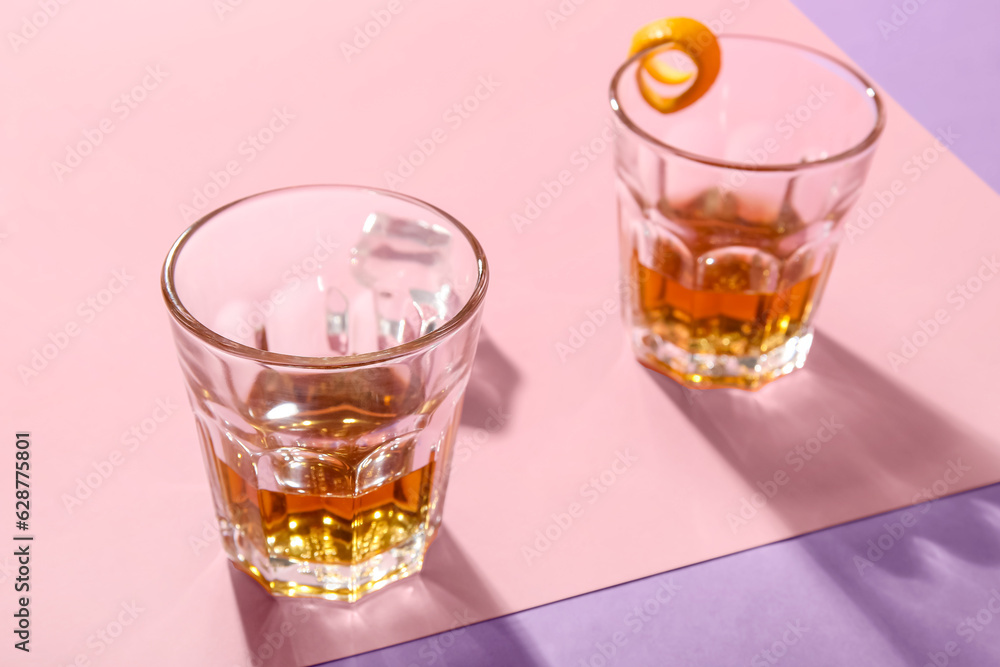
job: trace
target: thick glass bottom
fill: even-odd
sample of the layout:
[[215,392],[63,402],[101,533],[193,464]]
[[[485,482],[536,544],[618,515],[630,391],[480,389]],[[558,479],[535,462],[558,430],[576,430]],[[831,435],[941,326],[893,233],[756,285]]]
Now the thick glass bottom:
[[642,327],[636,327],[633,331],[633,345],[637,358],[644,366],[667,376],[689,388],[700,389],[727,387],[753,391],[803,366],[812,343],[813,335],[811,330],[790,338],[784,344],[759,355],[738,355],[690,353],[656,335],[651,331]]
[[335,564],[274,558],[253,550],[251,540],[236,532],[223,530],[223,544],[230,559],[237,568],[250,576],[270,593],[278,596],[318,598],[354,602],[366,595],[382,588],[388,584],[419,572],[422,566],[425,552],[432,538],[422,531],[402,543],[355,564]]

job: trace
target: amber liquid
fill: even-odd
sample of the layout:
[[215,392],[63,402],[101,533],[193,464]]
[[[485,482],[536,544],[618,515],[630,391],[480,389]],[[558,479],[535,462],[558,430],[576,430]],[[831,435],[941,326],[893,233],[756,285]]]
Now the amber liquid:
[[[243,450],[235,449],[228,463],[212,452],[220,492],[234,533],[279,566],[301,563],[313,570],[318,566],[349,566],[362,564],[374,557],[426,535],[435,466],[433,456],[420,467],[414,467],[415,430],[424,423],[422,415],[432,408],[416,386],[392,368],[369,368],[341,374],[294,375],[264,370],[257,379],[248,396],[244,417],[268,444],[266,471]],[[241,548],[234,547],[235,557],[249,573],[271,589],[287,584],[267,580],[258,569],[240,556]]]
[[749,267],[745,265],[734,267],[719,277],[712,289],[693,289],[642,264],[634,254],[633,259],[633,279],[638,287],[638,307],[645,325],[656,335],[690,353],[743,356],[764,353],[783,344],[799,332],[807,315],[818,281],[816,275],[810,276],[780,291],[758,293],[739,290]]
[[[725,208],[709,198],[687,210],[664,212],[668,222],[645,221],[656,233],[634,237],[629,263],[633,297],[632,311],[635,324],[651,334],[658,343],[666,343],[681,353],[693,355],[728,355],[745,359],[760,358],[807,331],[810,315],[832,261],[832,251],[821,261],[807,262],[787,255],[802,249],[782,250],[781,245],[794,235],[803,233],[805,225],[793,215],[785,214],[772,221],[751,222],[737,215],[733,200]],[[647,358],[643,362],[691,386],[723,385],[754,388],[767,379],[749,373],[744,377],[705,377],[697,373],[684,373],[657,359]],[[674,231],[657,228],[665,223]]]
[[407,541],[425,525],[434,467],[433,462],[361,495],[343,497],[302,493],[293,494],[259,489],[223,462],[216,458],[216,466],[231,517],[254,533],[258,526],[270,557],[289,561],[322,564],[357,564]]

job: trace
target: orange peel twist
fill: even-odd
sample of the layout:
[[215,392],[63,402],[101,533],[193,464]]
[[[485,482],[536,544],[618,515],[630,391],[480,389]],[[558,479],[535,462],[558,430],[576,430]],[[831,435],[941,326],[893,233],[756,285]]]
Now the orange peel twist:
[[[633,38],[629,55],[650,49],[640,60],[636,74],[638,86],[643,97],[652,107],[661,113],[671,113],[691,105],[707,92],[717,78],[721,64],[721,52],[715,35],[702,23],[690,18],[665,18],[650,23],[636,32]],[[697,69],[696,73],[681,71],[657,59],[660,54],[673,50],[684,52],[693,61]],[[695,81],[682,94],[672,97],[661,95],[652,85],[649,78],[664,84],[678,85],[687,82],[694,75]]]

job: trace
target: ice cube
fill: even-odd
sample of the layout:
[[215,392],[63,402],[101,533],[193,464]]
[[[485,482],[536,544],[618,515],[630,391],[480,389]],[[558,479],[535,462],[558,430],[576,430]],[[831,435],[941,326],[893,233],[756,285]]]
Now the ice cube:
[[369,288],[373,295],[379,350],[406,343],[438,327],[447,319],[449,298],[452,292],[448,279],[449,273],[451,234],[445,228],[424,221],[399,218],[380,213],[372,213],[365,221],[361,237],[352,251],[352,269],[357,282]]
[[418,335],[422,336],[430,333],[445,323],[449,318],[449,297],[452,291],[450,285],[444,284],[438,292],[431,292],[426,290],[414,288],[410,290],[411,299],[420,319],[420,323]]
[[326,296],[326,329],[329,354],[338,356],[349,354],[349,307],[347,297],[338,289],[334,286],[327,286],[325,290]]

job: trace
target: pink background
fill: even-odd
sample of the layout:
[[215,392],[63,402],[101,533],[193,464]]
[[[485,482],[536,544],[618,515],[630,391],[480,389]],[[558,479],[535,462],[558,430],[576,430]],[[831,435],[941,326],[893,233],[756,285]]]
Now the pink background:
[[[951,493],[1000,480],[994,411],[999,393],[988,374],[1000,353],[982,334],[995,330],[1000,281],[987,282],[971,301],[948,296],[1000,248],[997,196],[896,105],[860,206],[868,207],[898,178],[906,189],[863,234],[844,244],[818,318],[819,337],[806,370],[757,394],[685,392],[634,363],[617,318],[609,318],[564,364],[555,349],[606,300],[616,298],[617,256],[610,150],[581,163],[580,146],[600,138],[607,118],[606,84],[640,24],[667,14],[731,22],[724,30],[788,37],[839,55],[839,50],[785,1],[585,3],[554,27],[547,16],[559,3],[482,4],[407,0],[376,37],[348,62],[340,46],[389,2],[347,6],[242,4],[221,16],[210,1],[152,7],[107,1],[64,5],[35,36],[3,52],[1,82],[12,98],[1,118],[7,158],[0,167],[0,303],[7,314],[3,428],[33,433],[33,662],[68,666],[80,655],[96,664],[245,664],[274,633],[285,634],[272,664],[310,664],[370,649],[652,574],[912,503],[924,488]],[[443,207],[473,229],[487,249],[493,272],[480,355],[445,513],[446,531],[430,552],[425,573],[353,607],[275,600],[229,568],[212,532],[211,503],[159,292],[158,272],[167,247],[190,221],[181,212],[229,161],[240,171],[201,211],[263,189],[308,182],[387,184],[385,175],[438,127],[447,137],[399,188]],[[519,232],[510,219],[564,169],[574,180],[532,224]],[[791,480],[744,524],[733,529],[731,514],[778,470]],[[112,132],[61,181],[52,166],[105,119]],[[893,370],[887,358],[942,309],[948,319],[909,362]],[[831,419],[844,426],[798,471],[785,456]],[[523,550],[575,502],[583,513],[530,563]],[[276,108],[295,116],[252,161],[240,143],[267,125]],[[445,112],[477,90],[481,76],[500,83],[458,126]],[[149,66],[167,74],[127,116],[116,99],[141,84]],[[638,460],[600,494],[581,489],[626,452]],[[16,31],[39,5],[19,0],[6,4],[1,25]],[[35,377],[18,372],[53,338],[65,344]],[[0,555],[0,613],[10,619],[12,558]],[[64,501],[88,475],[111,465],[98,487],[69,510]],[[98,638],[133,601],[143,611],[109,644]],[[914,180],[911,157],[927,150],[939,159]],[[131,278],[119,293],[102,292],[122,269]],[[501,429],[486,428],[489,411],[509,415]],[[157,400],[176,407],[157,423]],[[145,425],[144,441],[124,435]]]

